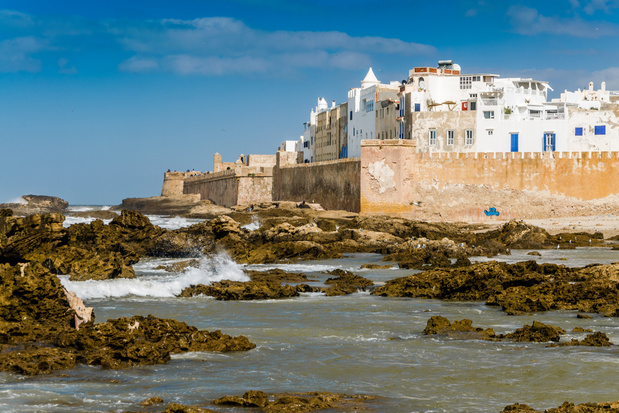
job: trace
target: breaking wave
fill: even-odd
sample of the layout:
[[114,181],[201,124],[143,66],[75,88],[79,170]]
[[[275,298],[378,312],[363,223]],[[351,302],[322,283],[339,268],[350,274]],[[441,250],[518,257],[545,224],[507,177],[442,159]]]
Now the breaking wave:
[[167,217],[159,215],[146,215],[149,219],[151,223],[165,229],[170,230],[178,229],[191,226],[193,224],[205,221],[204,219],[184,218],[179,216],[171,217]]
[[249,281],[249,277],[243,272],[241,267],[225,254],[222,253],[212,257],[204,257],[200,260],[200,264],[198,268],[190,267],[182,272],[159,275],[142,276],[132,279],[117,279],[97,281],[92,280],[82,281],[71,281],[68,276],[60,276],[62,285],[69,290],[75,292],[77,296],[83,299],[108,298],[116,298],[129,296],[152,297],[175,297],[186,287],[197,284],[208,284],[222,280],[243,281]]

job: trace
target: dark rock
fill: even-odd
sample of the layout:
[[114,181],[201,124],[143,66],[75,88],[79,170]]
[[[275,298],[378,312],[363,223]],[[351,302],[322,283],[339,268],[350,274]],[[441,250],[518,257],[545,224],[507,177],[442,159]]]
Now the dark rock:
[[364,269],[375,269],[379,270],[384,269],[389,269],[393,268],[392,265],[368,264],[364,264],[359,268]]
[[210,409],[209,409],[196,406],[192,406],[176,403],[170,403],[162,413],[219,413],[215,411]]
[[330,285],[332,286],[324,290],[327,296],[332,296],[345,295],[355,293],[360,290],[364,291],[375,284],[370,280],[357,275],[351,272],[339,269],[334,269],[336,270],[326,272],[330,274],[338,276],[334,278],[328,278],[325,282],[326,285]]
[[15,215],[23,216],[27,216],[35,214],[56,213],[62,213],[66,211],[69,205],[68,202],[60,198],[51,196],[33,195],[25,195],[21,197],[24,203],[16,203],[0,204],[0,209],[7,208],[11,209]]
[[352,396],[340,394],[324,392],[292,393],[276,394],[269,396],[260,391],[250,391],[245,393],[242,397],[234,396],[227,396],[217,399],[213,403],[217,405],[226,406],[249,407],[247,408],[257,407],[262,408],[264,412],[271,413],[300,412],[308,412],[316,410],[333,409],[348,411],[356,411],[363,408],[362,403],[369,400],[375,399],[375,397],[367,395],[354,395]]
[[295,287],[288,285],[281,285],[281,283],[252,281],[247,282],[231,281],[225,280],[223,281],[214,283],[207,285],[202,284],[191,286],[186,288],[180,293],[179,297],[190,297],[200,295],[212,296],[220,300],[257,300],[286,298],[299,296],[299,293]]
[[488,340],[494,338],[496,333],[491,329],[484,329],[472,326],[472,321],[468,319],[457,320],[452,323],[451,324],[447,318],[440,316],[433,316],[428,321],[426,327],[423,331],[423,334],[428,335],[435,335],[439,334],[443,335],[447,335],[453,338],[470,339],[477,339]]
[[152,406],[156,404],[160,404],[164,403],[164,400],[162,398],[158,397],[151,397],[147,399],[141,402],[140,401],[140,405],[145,406]]
[[609,339],[607,335],[601,332],[597,332],[588,335],[581,341],[573,338],[570,342],[566,342],[554,343],[548,346],[551,347],[577,346],[607,347],[614,345]]
[[565,330],[559,327],[548,325],[535,321],[534,320],[531,326],[526,325],[522,328],[517,329],[515,332],[503,335],[499,335],[498,338],[512,340],[518,342],[546,342],[550,341],[559,342],[561,334],[566,334]]

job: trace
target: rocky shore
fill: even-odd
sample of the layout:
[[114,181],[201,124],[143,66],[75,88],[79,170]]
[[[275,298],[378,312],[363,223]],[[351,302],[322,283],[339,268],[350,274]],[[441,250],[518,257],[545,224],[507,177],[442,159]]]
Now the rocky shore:
[[[133,265],[147,257],[186,258],[168,269],[175,272],[198,264],[197,258],[225,252],[238,263],[255,264],[336,258],[346,253],[370,252],[383,254],[386,260],[402,269],[420,270],[377,286],[371,280],[349,271],[336,270],[329,273],[323,285],[303,274],[279,270],[245,271],[249,282],[225,280],[186,287],[178,297],[210,296],[222,301],[292,298],[308,292],[335,296],[367,291],[378,297],[420,298],[465,301],[480,301],[514,315],[556,310],[579,310],[579,317],[591,317],[587,313],[619,318],[619,263],[575,268],[553,264],[539,264],[534,260],[510,264],[493,261],[471,264],[470,257],[507,254],[516,249],[571,249],[581,246],[606,246],[602,232],[550,232],[520,221],[510,221],[500,226],[459,223],[430,223],[390,217],[368,217],[283,205],[257,205],[250,209],[222,210],[203,222],[172,231],[160,228],[139,212],[126,210],[114,213],[109,224],[100,221],[63,227],[64,217],[59,211],[17,216],[12,209],[0,209],[0,370],[25,375],[44,374],[82,364],[114,369],[167,362],[172,354],[191,351],[247,351],[257,346],[245,336],[232,337],[221,332],[200,330],[183,322],[146,315],[127,316],[95,323],[96,309],[88,308],[78,297],[63,288],[56,274],[67,274],[73,281],[135,278]],[[604,333],[591,331],[582,340],[560,341],[566,330],[536,322],[506,334],[497,334],[491,329],[476,327],[467,319],[452,322],[440,316],[429,319],[424,334],[474,340],[548,343],[548,346],[579,346],[608,347],[614,345]],[[371,396],[349,396],[326,393],[271,395],[257,391],[238,396],[227,396],[215,401],[215,405],[256,408],[269,412],[351,409]],[[550,412],[589,411],[567,404]],[[510,405],[504,411],[536,411],[525,405]],[[194,407],[169,404],[165,411],[188,411]],[[381,268],[375,263],[365,268]]]

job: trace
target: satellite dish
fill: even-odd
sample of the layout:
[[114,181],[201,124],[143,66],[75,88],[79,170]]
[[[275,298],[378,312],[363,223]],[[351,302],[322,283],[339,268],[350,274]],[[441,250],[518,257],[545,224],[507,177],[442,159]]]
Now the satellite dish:
[[426,86],[425,81],[423,78],[420,78],[418,84],[419,84],[419,88],[420,90],[424,90],[424,91],[426,90]]

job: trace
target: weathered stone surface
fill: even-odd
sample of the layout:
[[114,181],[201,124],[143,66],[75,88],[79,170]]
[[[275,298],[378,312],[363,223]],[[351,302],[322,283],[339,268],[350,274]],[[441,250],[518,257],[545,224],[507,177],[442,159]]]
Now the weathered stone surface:
[[547,409],[543,411],[535,410],[527,405],[518,403],[506,406],[500,413],[619,413],[619,401],[596,403],[584,403],[577,405],[566,401],[559,407]]
[[7,208],[12,210],[14,215],[27,216],[35,214],[56,213],[62,213],[66,211],[69,205],[68,202],[60,198],[52,196],[32,195],[24,195],[21,197],[24,203],[16,203],[0,204],[0,209]]
[[37,262],[16,265],[0,264],[0,370],[30,375],[48,373],[54,370],[69,368],[78,363],[101,366],[114,369],[140,365],[166,362],[172,353],[188,351],[244,351],[256,347],[245,336],[231,337],[220,332],[200,331],[196,328],[175,320],[136,316],[129,318],[125,317],[94,325],[94,315],[89,322],[82,317],[78,331],[76,322],[79,318],[58,278]]
[[180,293],[179,297],[190,297],[200,295],[212,296],[220,300],[250,300],[273,299],[286,298],[299,296],[298,288],[288,285],[281,285],[280,283],[264,281],[257,281],[241,282],[224,280],[224,281],[213,283],[209,285],[202,284],[191,286],[186,288]]
[[210,409],[209,409],[196,406],[192,406],[176,403],[170,403],[166,408],[163,413],[219,413],[215,411]]
[[578,310],[588,312],[596,312],[609,316],[619,316],[617,301],[619,294],[619,265],[593,265],[582,268],[569,268],[562,265],[546,264],[537,264],[534,260],[513,264],[492,262],[480,263],[460,268],[449,268],[435,269],[389,281],[383,286],[373,291],[372,294],[384,296],[428,298],[454,300],[485,301],[489,305],[498,305],[510,314],[518,314],[560,309]]
[[512,340],[518,342],[546,342],[551,341],[558,342],[560,339],[560,335],[565,334],[565,330],[559,327],[548,325],[535,321],[534,320],[531,326],[527,325],[518,329],[515,332],[497,336],[498,338]]
[[604,347],[608,347],[614,345],[610,341],[607,335],[601,332],[595,332],[595,333],[587,335],[584,339],[580,341],[576,339],[573,339],[569,342],[554,343],[548,346],[550,347],[565,346],[583,346]]
[[271,413],[280,413],[307,412],[326,409],[344,409],[345,411],[363,409],[362,403],[369,400],[375,399],[377,397],[366,395],[347,395],[325,392],[291,393],[276,394],[269,396],[260,391],[248,391],[242,397],[236,396],[226,396],[213,401],[214,405],[243,407],[250,408],[262,408],[264,412]]
[[345,295],[355,293],[360,290],[364,291],[375,284],[370,280],[348,271],[337,269],[326,273],[337,276],[334,278],[328,278],[324,283],[331,286],[325,289],[325,294],[328,296],[332,296]]
[[453,338],[468,339],[479,339],[488,340],[495,337],[495,334],[492,328],[486,329],[472,326],[472,321],[468,319],[457,320],[452,323],[451,324],[447,318],[440,316],[433,316],[428,321],[425,329],[423,330],[423,334],[428,335],[447,335]]

